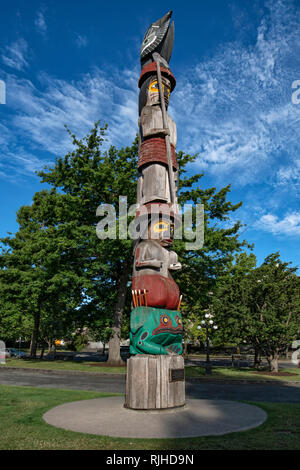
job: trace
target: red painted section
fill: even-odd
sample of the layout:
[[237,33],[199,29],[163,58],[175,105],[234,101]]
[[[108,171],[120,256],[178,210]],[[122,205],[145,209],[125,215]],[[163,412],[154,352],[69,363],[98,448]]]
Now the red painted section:
[[[156,73],[157,67],[156,62],[152,62],[152,63],[146,65],[142,70],[139,80],[138,85],[140,89],[143,83],[150,75],[154,75]],[[171,90],[172,92],[176,85],[176,80],[172,72],[166,68],[161,66],[161,74],[170,80],[171,84]]]
[[143,291],[146,290],[147,302],[148,306],[164,308],[171,310],[176,309],[178,305],[179,301],[180,294],[178,286],[173,279],[167,278],[158,274],[148,275],[144,275],[138,276],[133,278],[132,283],[132,290],[139,290]]
[[[148,163],[154,163],[158,162],[163,163],[168,167],[168,162],[167,155],[165,139],[160,137],[156,137],[154,138],[150,138],[142,142],[140,147],[140,151],[138,163],[139,168],[144,165]],[[174,169],[177,169],[178,167],[175,150],[174,146],[171,143],[171,149],[172,161]]]

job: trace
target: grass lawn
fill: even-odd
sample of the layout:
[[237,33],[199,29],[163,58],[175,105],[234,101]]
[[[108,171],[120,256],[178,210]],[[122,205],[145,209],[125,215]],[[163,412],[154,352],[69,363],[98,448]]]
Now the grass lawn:
[[[210,377],[214,379],[239,380],[256,380],[271,380],[295,382],[300,382],[300,369],[291,368],[289,369],[285,368],[279,370],[283,372],[288,372],[295,375],[280,376],[257,374],[255,369],[249,368],[244,367],[244,368],[220,367],[212,367],[212,374]],[[205,377],[205,368],[196,366],[186,366],[186,377]]]
[[[14,367],[35,368],[54,370],[65,370],[91,372],[103,374],[104,373],[109,373],[126,374],[126,367],[112,367],[104,366],[98,367],[87,363],[72,361],[64,361],[58,360],[54,361],[36,360],[24,360],[16,358],[6,358],[6,365]],[[271,376],[260,374],[256,374],[254,369],[247,368],[217,367],[213,367],[211,378],[215,379],[238,380],[270,380],[300,382],[300,369],[293,368],[289,369],[284,369],[285,372],[289,372],[297,375],[289,376]],[[205,368],[197,366],[186,366],[185,371],[186,377],[201,377],[205,378]],[[0,367],[5,367],[5,365],[0,365]]]
[[76,391],[0,385],[0,414],[1,430],[0,449],[21,450],[21,449],[50,450],[58,449],[137,450],[143,449],[156,450],[203,450],[207,449],[220,450],[253,450],[258,449],[273,450],[277,449],[286,450],[300,450],[300,405],[265,403],[253,403],[264,409],[268,414],[268,419],[264,424],[252,430],[228,434],[224,436],[176,439],[151,439],[113,438],[91,435],[58,429],[45,423],[42,418],[43,414],[53,407],[66,402],[103,397],[110,394],[82,391]]
[[[15,358],[6,358],[6,365],[12,367],[33,368],[55,370],[62,370],[81,371],[85,372],[108,373],[126,373],[126,367],[96,367],[80,361],[72,361],[54,360],[50,361],[42,360],[26,360]],[[5,365],[0,365],[0,367],[5,367]]]

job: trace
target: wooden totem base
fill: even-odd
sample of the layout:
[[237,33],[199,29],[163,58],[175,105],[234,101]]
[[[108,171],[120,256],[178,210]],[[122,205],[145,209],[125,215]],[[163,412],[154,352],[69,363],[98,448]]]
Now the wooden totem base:
[[184,360],[182,356],[178,355],[146,355],[138,354],[130,358],[127,362],[126,395],[124,407],[137,410],[153,410],[173,408],[183,406],[185,402]]

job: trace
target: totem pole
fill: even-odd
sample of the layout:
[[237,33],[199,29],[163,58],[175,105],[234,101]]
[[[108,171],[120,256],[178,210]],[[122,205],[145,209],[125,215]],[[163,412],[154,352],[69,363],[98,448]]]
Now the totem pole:
[[179,289],[171,273],[181,269],[177,254],[171,250],[175,229],[179,228],[181,223],[177,203],[178,167],[175,153],[177,138],[176,124],[167,112],[170,96],[175,87],[176,81],[169,67],[174,38],[174,22],[170,26],[171,11],[162,18],[151,25],[146,32],[141,48],[141,73],[138,84],[140,89],[139,100],[139,147],[137,201],[138,207],[135,218],[135,225],[138,236],[134,243],[134,260],[132,286],[132,307],[130,326],[130,351],[132,355],[128,362],[125,407],[137,409],[150,409],[169,408],[184,405],[184,382],[182,348],[182,318],[179,310],[181,299]]

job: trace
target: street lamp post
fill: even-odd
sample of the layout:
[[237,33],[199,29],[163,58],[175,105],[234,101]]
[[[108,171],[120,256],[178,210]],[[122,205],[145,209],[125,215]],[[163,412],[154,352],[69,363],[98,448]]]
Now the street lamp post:
[[209,313],[208,313],[206,314],[205,315],[205,320],[202,320],[201,323],[202,326],[198,325],[197,329],[201,330],[203,326],[204,327],[206,331],[206,354],[205,371],[206,375],[211,375],[212,371],[210,359],[210,343],[209,345],[210,338],[209,338],[211,333],[213,329],[215,330],[219,327],[214,323],[213,319],[213,315]]
[[205,324],[206,332],[206,361],[205,368],[206,366],[206,371],[205,371],[207,375],[211,375],[212,373],[210,359],[209,341],[209,328],[208,323]]

